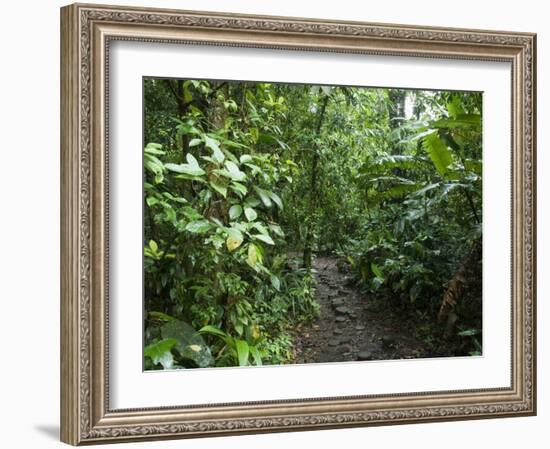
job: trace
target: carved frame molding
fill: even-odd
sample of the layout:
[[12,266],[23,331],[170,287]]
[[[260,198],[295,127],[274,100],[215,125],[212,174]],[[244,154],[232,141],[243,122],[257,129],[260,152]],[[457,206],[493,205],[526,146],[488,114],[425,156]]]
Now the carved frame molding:
[[[61,172],[62,195],[61,208],[61,355],[61,440],[72,444],[302,430],[387,424],[528,415],[536,414],[535,381],[536,377],[535,306],[536,217],[535,128],[536,38],[535,34],[334,21],[74,4],[61,9]],[[135,410],[110,410],[108,404],[108,250],[107,89],[109,43],[116,39],[173,43],[192,43],[305,51],[352,52],[370,54],[508,61],[512,63],[512,212],[512,387],[508,389],[476,390],[339,398],[307,398],[294,400]]]

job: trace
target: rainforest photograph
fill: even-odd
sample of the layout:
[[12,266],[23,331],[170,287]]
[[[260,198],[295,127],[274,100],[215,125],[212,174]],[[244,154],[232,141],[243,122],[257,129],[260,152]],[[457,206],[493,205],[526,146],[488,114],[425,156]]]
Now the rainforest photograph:
[[410,89],[385,87],[291,84],[276,82],[143,77],[143,370],[160,370],[300,364],[482,356],[482,92]]

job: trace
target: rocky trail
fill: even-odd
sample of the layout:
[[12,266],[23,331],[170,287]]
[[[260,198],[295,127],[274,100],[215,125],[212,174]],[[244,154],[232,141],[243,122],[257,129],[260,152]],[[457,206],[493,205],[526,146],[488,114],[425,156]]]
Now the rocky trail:
[[417,358],[427,356],[422,344],[415,338],[412,330],[392,319],[385,313],[368,307],[367,298],[350,282],[351,278],[340,272],[337,267],[336,258],[329,257],[317,257],[313,265],[317,273],[317,299],[320,305],[319,317],[313,322],[302,326],[295,331],[295,363],[314,363]]

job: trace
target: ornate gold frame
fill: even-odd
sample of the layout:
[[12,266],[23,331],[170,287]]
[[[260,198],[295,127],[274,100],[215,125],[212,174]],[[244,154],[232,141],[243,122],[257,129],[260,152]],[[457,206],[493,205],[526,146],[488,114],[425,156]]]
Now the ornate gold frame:
[[[535,263],[536,259],[535,204],[535,62],[536,38],[535,34],[287,18],[75,4],[61,9],[61,386],[61,440],[73,444],[302,430],[510,416],[533,415],[536,411],[535,380]],[[512,388],[445,392],[244,403],[224,405],[132,410],[110,410],[108,401],[107,278],[108,247],[107,234],[107,107],[106,88],[109,42],[116,39],[146,41],[207,43],[215,45],[411,56],[508,61],[512,66],[512,351]]]

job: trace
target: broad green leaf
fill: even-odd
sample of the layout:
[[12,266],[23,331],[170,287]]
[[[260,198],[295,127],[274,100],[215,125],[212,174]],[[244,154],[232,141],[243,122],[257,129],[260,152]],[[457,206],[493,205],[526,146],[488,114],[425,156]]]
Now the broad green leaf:
[[176,340],[174,348],[180,355],[183,358],[189,359],[196,363],[198,367],[207,367],[212,365],[214,361],[209,348],[200,334],[190,325],[180,320],[174,320],[163,325],[161,329],[161,334],[163,338],[170,338]]
[[379,267],[374,262],[372,263],[371,264],[371,269],[373,273],[374,273],[376,277],[383,279],[383,275]]
[[159,149],[163,148],[162,147],[162,144],[150,142],[146,146],[146,148]]
[[252,224],[252,227],[258,230],[261,234],[270,236],[269,235],[269,232],[265,226],[258,222]]
[[163,174],[161,173],[157,173],[156,175],[155,173],[154,181],[156,184],[160,184],[164,179]]
[[271,275],[270,278],[271,283],[276,290],[279,291],[280,289],[280,281],[278,277],[274,275]]
[[201,176],[205,174],[204,170],[202,170],[199,166],[195,166],[188,164],[181,164],[167,163],[165,165],[166,169],[177,173],[190,175],[193,176]]
[[257,214],[255,210],[254,209],[249,207],[245,207],[244,212],[246,217],[248,221],[253,221],[257,218]]
[[215,217],[211,217],[210,220],[219,227],[222,228],[224,227],[223,223],[217,218]]
[[247,189],[243,184],[236,182],[231,182],[231,183],[229,186],[229,187],[242,197],[242,196],[246,195],[248,190]]
[[263,203],[266,207],[271,207],[272,203],[272,202],[269,195],[267,191],[258,187],[254,186],[254,189],[260,198]]
[[269,235],[259,234],[254,234],[253,237],[266,243],[272,245],[276,244],[275,243]]
[[281,198],[275,193],[271,191],[267,193],[269,194],[269,196],[274,203],[278,206],[278,208],[282,210],[283,208],[283,204]]
[[180,123],[181,124],[177,126],[178,135],[186,135],[190,134],[195,135],[200,134],[200,132],[194,125],[193,127],[193,123],[191,120],[186,123],[182,123],[180,120],[176,119],[174,120]]
[[267,225],[269,226],[270,230],[274,232],[277,235],[281,237],[284,237],[284,233],[279,225],[271,224]]
[[456,335],[461,336],[474,336],[480,333],[480,331],[476,329],[468,329],[461,331]]
[[457,116],[465,113],[462,101],[459,97],[455,96],[450,102],[448,102],[446,106],[450,116],[452,117],[456,117]]
[[230,235],[226,240],[226,245],[229,251],[233,251],[234,250],[240,246],[243,240],[240,238]]
[[185,198],[172,195],[170,192],[163,192],[162,195],[166,198],[175,202],[177,202],[181,204],[185,204],[188,202]]
[[226,228],[227,235],[239,240],[244,240],[243,234],[242,234],[241,230],[235,227],[230,227]]
[[230,161],[226,161],[225,163],[225,167],[226,167],[230,177],[235,181],[242,181],[246,179],[246,175],[242,172],[234,162]]
[[158,198],[149,196],[149,197],[146,198],[146,204],[150,207],[151,207],[159,203],[160,201]]
[[249,197],[245,200],[244,205],[245,207],[249,207],[254,208],[260,205],[261,203],[261,202],[258,198],[254,197]]
[[223,184],[220,183],[216,181],[211,181],[210,184],[211,188],[213,189],[225,198],[227,197],[227,187]]
[[248,364],[249,350],[249,346],[246,341],[238,339],[235,340],[235,345],[238,358],[239,366],[247,366]]
[[248,163],[243,164],[248,167],[252,170],[252,175],[255,175],[262,172],[262,169],[258,166],[254,164]]
[[212,156],[215,161],[219,163],[221,163],[225,160],[225,156],[221,150],[219,146],[219,142],[216,140],[208,136],[204,136],[205,144],[205,146],[209,148],[213,151],[213,155]]
[[244,330],[244,326],[243,324],[239,322],[234,325],[234,329],[236,330],[238,335],[241,336],[243,334]]
[[185,230],[192,233],[201,234],[208,232],[213,226],[209,221],[205,220],[196,220],[198,221],[193,221],[187,224],[185,228]]
[[176,213],[174,209],[171,206],[164,204],[164,213],[167,221],[172,222],[174,222],[176,219]]
[[205,174],[204,170],[201,169],[195,157],[191,153],[187,153],[186,156],[187,164],[177,164],[169,163],[164,166],[169,170],[173,171],[177,173],[184,174],[192,176],[201,176]]
[[180,210],[183,214],[188,220],[195,221],[203,218],[201,214],[195,209],[194,208],[189,206],[186,206],[180,209]]
[[202,140],[199,138],[194,138],[189,142],[189,146],[190,148],[198,145],[202,143]]
[[144,150],[147,154],[154,155],[162,155],[166,154],[165,151],[161,151],[162,145],[160,144],[152,143],[148,143]]
[[144,157],[144,164],[145,168],[151,172],[156,174],[160,174],[164,171],[165,167],[161,161],[155,156],[148,154],[147,153]]
[[229,179],[233,179],[232,176],[227,170],[223,169],[216,169],[212,172],[220,176],[222,176]]
[[153,343],[149,345],[144,348],[144,355],[151,358],[153,364],[161,364],[164,369],[171,369],[173,365],[174,361],[171,349],[177,344],[177,340],[173,338],[166,338],[158,342]]
[[229,336],[227,334],[218,328],[214,326],[210,325],[206,325],[199,330],[199,333],[205,333],[219,336],[224,338]]
[[[144,249],[144,256],[157,260],[159,260],[163,257],[164,253],[163,251],[158,251],[158,248],[156,242],[150,240],[149,246],[145,246]],[[152,245],[151,244],[152,241]]]
[[[234,205],[230,207],[229,212],[229,216],[231,220],[236,220],[241,215],[243,211],[242,206],[238,205]],[[246,209],[245,211],[245,216],[246,214]]]
[[199,165],[197,160],[191,153],[187,153],[186,156],[187,163],[193,167],[197,167],[198,169]]
[[183,99],[185,103],[191,103],[192,99],[193,101],[193,96],[190,90],[189,91],[189,86],[188,84],[184,84],[183,95]]
[[252,156],[251,156],[247,154],[243,154],[239,159],[240,162],[242,163],[251,162],[253,160]]
[[259,350],[254,346],[250,346],[249,349],[252,356],[254,360],[255,365],[258,366],[262,366],[262,359]]
[[450,151],[438,136],[437,132],[428,135],[423,138],[423,145],[434,165],[441,176],[445,176],[449,166],[452,162],[452,156]]
[[249,244],[248,248],[247,261],[246,259],[247,264],[253,268],[255,268],[258,261],[258,251],[256,245],[252,244]]

